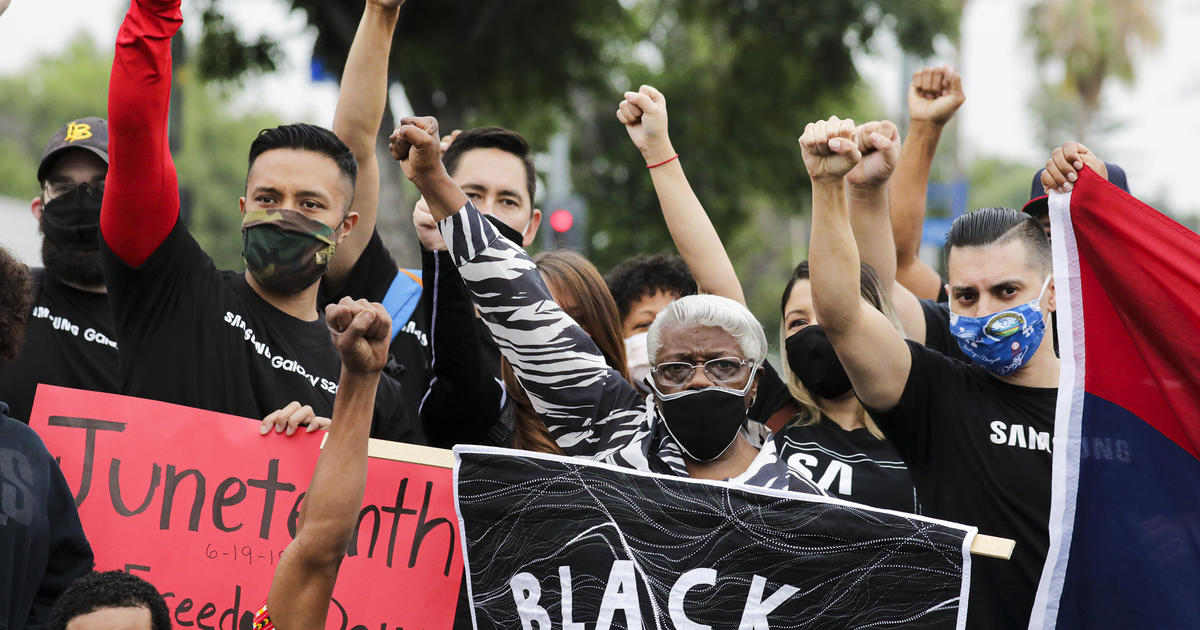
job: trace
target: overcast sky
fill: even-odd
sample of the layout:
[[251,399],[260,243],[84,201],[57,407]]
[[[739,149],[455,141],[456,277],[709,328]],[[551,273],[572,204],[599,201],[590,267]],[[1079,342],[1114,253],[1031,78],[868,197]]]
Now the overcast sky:
[[[1200,0],[1162,0],[1162,43],[1158,49],[1140,57],[1137,84],[1128,87],[1110,80],[1104,95],[1107,117],[1117,123],[1117,129],[1094,142],[1092,149],[1103,158],[1125,167],[1133,193],[1175,214],[1200,215],[1200,198],[1185,186],[1199,159],[1187,150],[1200,145],[1200,67],[1195,40],[1200,28]],[[1037,137],[1034,118],[1027,107],[1035,82],[1030,46],[1021,37],[1030,0],[994,1],[976,0],[968,4],[963,24],[962,69],[968,100],[961,112],[960,155],[967,160],[977,156],[1001,156],[1030,163],[1030,175],[1047,157]],[[313,85],[309,79],[309,57],[315,36],[301,13],[286,11],[284,0],[224,0],[220,5],[248,38],[267,32],[283,43],[287,58],[277,74],[252,81],[242,102],[268,105],[287,120],[304,120],[326,125],[331,123],[337,87],[327,82]],[[15,0],[0,20],[0,76],[19,72],[34,56],[59,52],[71,36],[84,30],[109,48],[128,0]],[[860,71],[875,88],[889,112],[899,112],[904,87],[898,51],[886,41],[880,41],[872,56],[858,59]],[[185,3],[185,30],[198,28],[197,6]],[[944,45],[942,61],[954,62]],[[16,237],[0,236],[6,242]]]

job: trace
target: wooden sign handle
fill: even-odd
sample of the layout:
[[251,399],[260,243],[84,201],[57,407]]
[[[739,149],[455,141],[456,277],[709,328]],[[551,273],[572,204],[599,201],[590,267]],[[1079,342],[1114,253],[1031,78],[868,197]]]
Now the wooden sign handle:
[[1009,560],[1015,545],[1015,541],[1011,539],[986,535],[982,534],[977,534],[973,540],[970,549],[971,554]]

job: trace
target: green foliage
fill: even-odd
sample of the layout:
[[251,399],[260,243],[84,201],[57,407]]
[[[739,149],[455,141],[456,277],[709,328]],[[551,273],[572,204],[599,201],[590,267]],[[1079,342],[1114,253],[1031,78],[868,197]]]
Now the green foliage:
[[[960,0],[841,0],[834,2],[691,0],[442,0],[438,2],[408,2],[402,9],[390,63],[392,77],[402,84],[415,112],[437,115],[443,129],[492,123],[520,130],[539,148],[554,130],[566,127],[572,134],[572,184],[589,205],[590,257],[603,270],[632,254],[673,250],[644,164],[613,114],[623,92],[648,82],[668,96],[673,140],[692,182],[738,265],[754,311],[773,320],[778,294],[804,244],[790,243],[800,232],[790,228],[808,214],[808,181],[796,142],[806,123],[835,114],[863,119],[879,116],[858,80],[850,53],[868,48],[876,31],[889,29],[908,52],[929,54],[935,34],[957,37]],[[314,54],[333,73],[340,74],[363,7],[362,1],[286,0],[305,14],[318,33]]]
[[[631,47],[629,15],[618,0],[550,2],[543,0],[440,0],[436,2],[408,2],[402,8],[389,66],[392,78],[402,85],[416,113],[436,115],[445,130],[487,123],[518,129],[540,147],[570,112],[573,94],[603,87],[610,67]],[[303,10],[318,32],[314,53],[334,75],[340,75],[363,7],[363,1],[330,3],[321,0],[289,0],[294,7]]]
[[175,77],[184,89],[185,101],[181,147],[175,153],[175,161],[180,177],[189,228],[197,240],[221,269],[242,269],[240,223],[241,217],[238,207],[238,198],[244,194],[248,150],[251,141],[261,129],[278,125],[281,121],[273,114],[260,111],[240,111],[236,114],[229,112],[229,95],[218,86],[197,80],[187,71]]
[[111,55],[100,51],[96,43],[85,35],[80,35],[61,55],[40,57],[32,61],[21,74],[0,78],[0,164],[0,194],[20,198],[31,198],[39,194],[36,172],[41,151],[52,134],[64,124],[76,118],[106,115],[108,77],[111,65]]
[[876,30],[885,26],[901,34],[901,40],[916,46],[916,33],[925,33],[915,52],[928,54],[934,32],[954,33],[958,13],[955,3],[882,5],[866,2],[810,3],[731,3],[718,0],[682,0],[640,4],[635,9],[644,38],[663,59],[659,70],[632,61],[619,69],[610,95],[579,110],[573,161],[575,186],[588,201],[591,228],[606,235],[588,255],[602,270],[635,253],[674,250],[641,158],[613,114],[622,92],[646,83],[657,86],[667,97],[672,139],[693,186],[723,238],[743,282],[751,309],[769,326],[778,320],[778,296],[796,262],[807,250],[807,231],[792,228],[809,213],[809,182],[796,141],[806,123],[836,114],[864,121],[881,116],[881,108],[871,100],[870,90],[859,82],[851,57],[852,48],[865,45]]
[[1036,170],[1031,170],[1030,166],[1026,163],[991,157],[983,157],[975,160],[972,164],[970,170],[968,201],[968,209],[975,209],[983,207],[1000,206],[1019,209],[1028,201],[1032,178]]
[[[215,86],[196,79],[187,67],[176,70],[175,79],[183,101],[181,145],[175,156],[189,229],[221,268],[241,268],[238,199],[243,192],[248,144],[259,129],[278,124],[277,118],[261,112],[229,112],[229,95]],[[108,79],[112,61],[111,50],[103,50],[85,35],[78,36],[63,54],[35,59],[22,74],[0,78],[0,159],[0,194],[28,199],[38,194],[36,171],[40,154],[48,138],[64,123],[84,115],[106,117]]]
[[244,41],[234,26],[228,22],[220,12],[215,0],[210,0],[202,15],[201,39],[197,47],[194,65],[199,76],[206,80],[236,81],[248,72],[273,72],[283,54],[278,44],[264,35],[252,42]]
[[1030,10],[1025,32],[1034,44],[1035,58],[1042,67],[1061,68],[1062,75],[1058,83],[1042,79],[1052,87],[1061,88],[1052,92],[1054,101],[1036,109],[1046,120],[1045,126],[1053,129],[1061,125],[1060,120],[1066,116],[1074,116],[1071,137],[1084,140],[1096,114],[1100,110],[1102,89],[1107,78],[1111,76],[1130,84],[1134,78],[1133,53],[1137,46],[1152,47],[1158,43],[1160,36],[1158,24],[1159,0],[1038,0]]

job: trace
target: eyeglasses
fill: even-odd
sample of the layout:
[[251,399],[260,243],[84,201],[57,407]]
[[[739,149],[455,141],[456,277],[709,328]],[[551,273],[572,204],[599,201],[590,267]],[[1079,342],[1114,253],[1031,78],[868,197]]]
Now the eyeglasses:
[[745,374],[746,368],[754,365],[754,361],[748,361],[735,357],[721,357],[709,360],[699,365],[687,362],[671,362],[661,363],[651,368],[651,372],[658,383],[666,387],[678,387],[688,384],[692,379],[697,367],[702,367],[705,374],[709,380],[715,383],[728,383],[736,380]]
[[76,188],[80,186],[87,186],[101,193],[104,191],[104,180],[83,183],[72,181],[57,180],[59,181],[48,181],[44,183],[44,189],[47,194],[48,198],[56,198],[70,193]]

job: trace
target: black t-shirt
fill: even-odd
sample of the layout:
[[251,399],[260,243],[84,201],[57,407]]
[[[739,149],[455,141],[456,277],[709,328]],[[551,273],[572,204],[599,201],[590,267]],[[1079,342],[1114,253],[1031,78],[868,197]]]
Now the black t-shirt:
[[5,403],[0,403],[0,486],[3,490],[0,502],[0,629],[46,628],[50,608],[72,581],[92,571],[93,553],[82,528],[72,493],[57,464],[33,429],[7,416]]
[[[258,419],[295,400],[312,406],[317,415],[331,417],[341,365],[323,317],[308,322],[290,316],[263,300],[247,283],[242,272],[219,271],[180,222],[142,265],[132,269],[103,244],[108,288],[120,346],[120,393]],[[379,381],[371,437],[408,442],[424,442],[417,422],[406,415],[398,383],[386,375]]]
[[975,365],[965,364],[909,341],[913,367],[898,405],[888,411],[871,411],[873,417],[908,464],[925,515],[978,526],[980,533],[1014,539],[1017,543],[1010,561],[975,556],[973,560],[968,628],[1013,628],[1026,627],[1047,551],[1052,457],[1051,453],[1057,388],[1032,388],[1008,384]]
[[[419,304],[394,337],[389,348],[389,362],[385,372],[400,384],[407,418],[419,418],[419,404],[425,393],[429,378],[428,339],[425,313]],[[323,281],[318,299],[318,307],[323,311],[325,305],[336,302],[343,296],[375,302],[382,302],[398,273],[399,267],[384,245],[376,230],[340,289],[331,292]],[[423,283],[431,280],[423,278]]]
[[0,364],[0,399],[10,403],[10,416],[28,423],[38,383],[106,392],[117,392],[117,345],[106,294],[80,290],[67,285],[38,268],[34,272],[33,302],[20,355],[16,360]]
[[[919,512],[912,480],[900,455],[888,441],[874,437],[864,428],[848,432],[824,415],[818,423],[800,426],[793,417],[776,432],[776,443],[780,458],[787,463],[791,474],[811,479],[834,496],[876,507],[907,512]],[[756,401],[748,413],[748,417],[765,423],[776,411],[785,408],[798,409],[785,383],[769,362],[764,362],[764,370],[758,386]]]
[[823,414],[821,420],[812,424],[790,423],[776,434],[776,442],[781,458],[786,461],[791,474],[807,477],[834,496],[879,508],[915,513],[920,512],[912,479],[901,456],[886,439],[875,438],[865,427],[848,431]]

